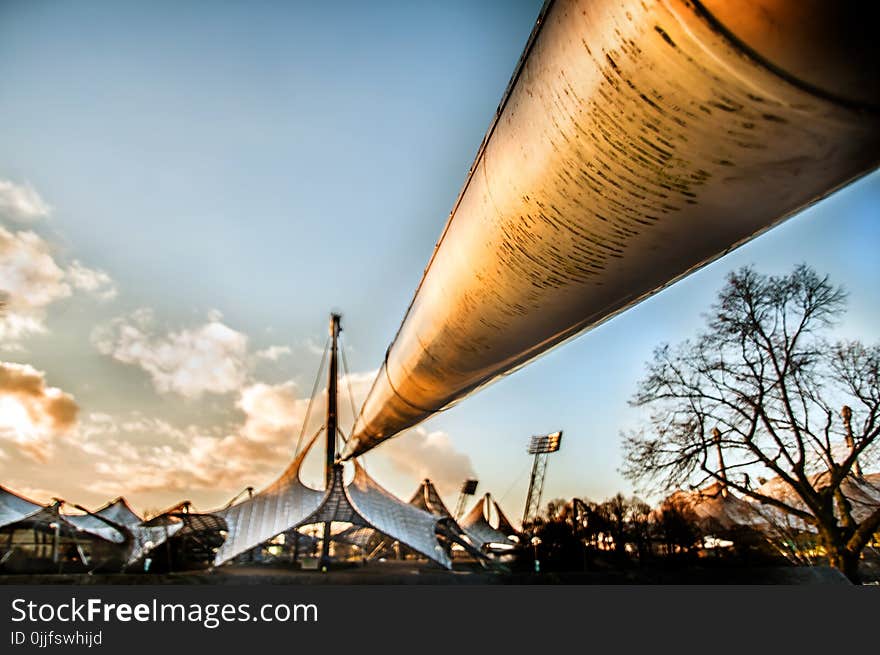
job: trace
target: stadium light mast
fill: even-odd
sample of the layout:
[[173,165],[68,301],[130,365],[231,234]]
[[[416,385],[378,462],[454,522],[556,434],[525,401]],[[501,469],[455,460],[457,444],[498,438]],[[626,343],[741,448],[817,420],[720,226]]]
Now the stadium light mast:
[[558,451],[561,443],[562,430],[545,435],[535,435],[531,437],[528,449],[528,454],[535,454],[522,522],[524,528],[529,519],[537,516],[539,512],[549,454]]

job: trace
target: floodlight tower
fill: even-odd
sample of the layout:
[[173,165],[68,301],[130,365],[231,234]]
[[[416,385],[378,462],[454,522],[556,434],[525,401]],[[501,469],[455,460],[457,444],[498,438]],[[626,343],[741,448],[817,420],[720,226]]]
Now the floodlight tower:
[[475,494],[478,484],[478,480],[472,479],[466,479],[461,488],[455,512],[455,517],[456,521],[459,520],[464,512],[466,502],[468,497]]
[[528,449],[528,454],[535,454],[522,522],[523,527],[529,519],[536,516],[539,512],[549,454],[559,450],[563,431],[559,431],[545,435],[535,435],[531,437]]

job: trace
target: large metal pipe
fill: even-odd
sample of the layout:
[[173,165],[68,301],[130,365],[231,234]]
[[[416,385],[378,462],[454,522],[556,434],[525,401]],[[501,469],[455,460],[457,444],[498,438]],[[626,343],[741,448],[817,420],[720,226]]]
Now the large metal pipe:
[[344,457],[360,454],[557,345],[615,315],[874,168],[880,163],[880,114],[874,22],[835,2],[792,0],[556,0],[545,7],[401,325],[363,407]]

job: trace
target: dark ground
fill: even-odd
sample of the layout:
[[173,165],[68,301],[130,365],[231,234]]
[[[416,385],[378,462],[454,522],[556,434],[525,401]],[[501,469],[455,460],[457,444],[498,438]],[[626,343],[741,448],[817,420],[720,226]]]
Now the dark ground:
[[0,584],[136,584],[247,585],[259,584],[286,585],[498,585],[562,584],[573,585],[621,584],[750,585],[850,584],[840,573],[827,567],[733,567],[717,568],[696,566],[678,569],[636,569],[624,571],[549,573],[498,573],[481,570],[444,570],[416,561],[372,562],[365,566],[327,572],[293,570],[288,568],[263,566],[238,566],[206,571],[159,574],[32,574],[0,575]]

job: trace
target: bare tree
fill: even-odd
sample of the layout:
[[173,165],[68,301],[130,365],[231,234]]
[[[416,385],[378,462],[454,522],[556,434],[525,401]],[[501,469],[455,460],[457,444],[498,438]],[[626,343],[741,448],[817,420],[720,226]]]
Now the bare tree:
[[[854,342],[830,343],[823,337],[845,311],[846,294],[804,264],[785,277],[769,277],[746,268],[730,274],[708,319],[707,331],[675,348],[665,345],[657,349],[631,403],[653,410],[647,428],[626,437],[624,474],[631,479],[667,489],[716,481],[768,507],[797,519],[816,532],[830,564],[857,581],[859,556],[880,526],[880,508],[856,513],[842,486],[849,477],[849,484],[869,484],[863,480],[854,480],[859,459],[865,464],[880,431],[880,347]],[[754,486],[752,480],[769,472],[786,493],[770,493],[765,486]]]

